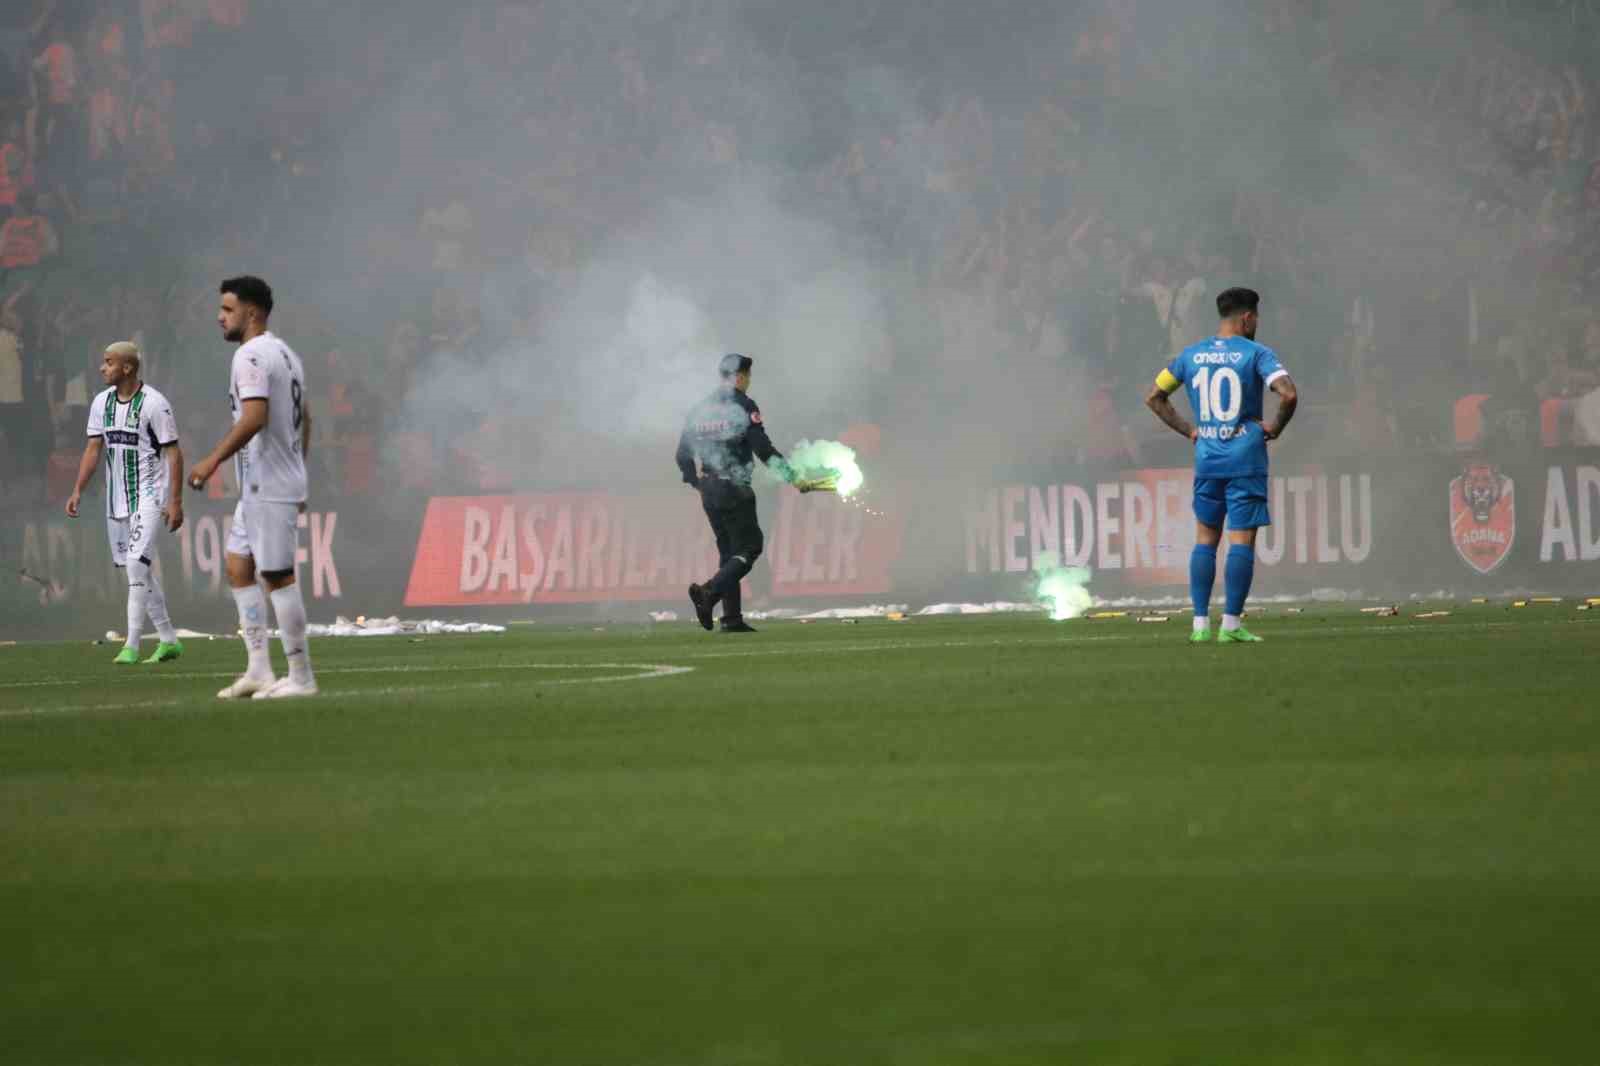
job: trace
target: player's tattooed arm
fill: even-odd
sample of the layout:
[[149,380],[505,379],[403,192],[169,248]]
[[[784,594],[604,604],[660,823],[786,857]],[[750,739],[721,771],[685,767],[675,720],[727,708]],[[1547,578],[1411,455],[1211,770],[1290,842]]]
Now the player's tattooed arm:
[[1145,401],[1147,406],[1160,420],[1177,433],[1187,438],[1192,442],[1198,439],[1195,428],[1189,425],[1172,405],[1169,394],[1158,385],[1152,385]]
[[1298,401],[1297,389],[1290,377],[1286,375],[1277,378],[1270,386],[1272,390],[1279,398],[1279,404],[1276,416],[1272,425],[1264,427],[1266,439],[1270,441],[1278,438],[1291,420],[1295,412]]
[[103,438],[98,436],[88,438],[84,452],[81,458],[74,489],[66,504],[65,511],[68,517],[78,517],[81,493],[89,484],[98,465],[103,451]]

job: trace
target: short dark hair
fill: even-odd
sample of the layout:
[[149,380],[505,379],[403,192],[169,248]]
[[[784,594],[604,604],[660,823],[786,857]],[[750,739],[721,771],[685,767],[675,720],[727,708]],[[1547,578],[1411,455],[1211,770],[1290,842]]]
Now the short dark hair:
[[261,309],[264,314],[270,315],[274,306],[272,289],[265,281],[258,277],[247,275],[227,278],[219,285],[219,294],[234,294],[240,302],[251,304]]
[[719,374],[726,379],[734,377],[739,373],[750,371],[754,361],[748,356],[736,353],[731,353],[722,357],[719,363]]
[[1228,319],[1242,312],[1258,310],[1260,295],[1255,291],[1247,288],[1233,287],[1223,291],[1216,297],[1216,305],[1220,318]]

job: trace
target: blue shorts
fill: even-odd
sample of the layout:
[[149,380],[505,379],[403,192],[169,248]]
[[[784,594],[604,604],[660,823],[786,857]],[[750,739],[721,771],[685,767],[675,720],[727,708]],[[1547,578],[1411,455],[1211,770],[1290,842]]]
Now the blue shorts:
[[1262,475],[1230,478],[1195,478],[1193,508],[1196,517],[1201,523],[1214,528],[1223,528],[1225,517],[1227,528],[1239,530],[1271,525],[1268,503],[1268,477]]

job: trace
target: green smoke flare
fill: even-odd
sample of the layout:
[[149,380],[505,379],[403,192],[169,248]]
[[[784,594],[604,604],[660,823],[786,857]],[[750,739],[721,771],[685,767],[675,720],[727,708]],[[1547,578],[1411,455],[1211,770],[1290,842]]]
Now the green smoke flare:
[[824,477],[830,471],[837,475],[837,494],[843,498],[849,498],[864,485],[864,475],[858,463],[853,449],[837,441],[820,440],[816,441],[802,440],[789,452],[788,461],[798,478]]
[[1080,617],[1094,602],[1087,586],[1091,575],[1088,569],[1081,567],[1060,567],[1056,559],[1042,556],[1035,565],[1035,594],[1037,599],[1049,606],[1053,622]]

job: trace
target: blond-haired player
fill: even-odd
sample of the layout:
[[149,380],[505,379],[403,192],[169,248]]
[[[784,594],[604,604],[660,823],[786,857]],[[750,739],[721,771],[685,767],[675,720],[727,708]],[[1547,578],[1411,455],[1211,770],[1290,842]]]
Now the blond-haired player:
[[141,634],[146,615],[157,630],[159,646],[145,662],[156,663],[178,658],[183,650],[170,619],[161,583],[154,569],[158,559],[156,540],[162,528],[175,531],[183,524],[181,489],[184,462],[173,411],[164,395],[142,382],[140,350],[131,342],[118,342],[106,347],[99,371],[106,388],[91,401],[87,426],[87,440],[72,493],[65,506],[68,517],[78,517],[81,494],[88,485],[103,456],[106,464],[106,518],[113,562],[126,573],[129,584],[126,643],[113,662],[120,664],[138,664]]

